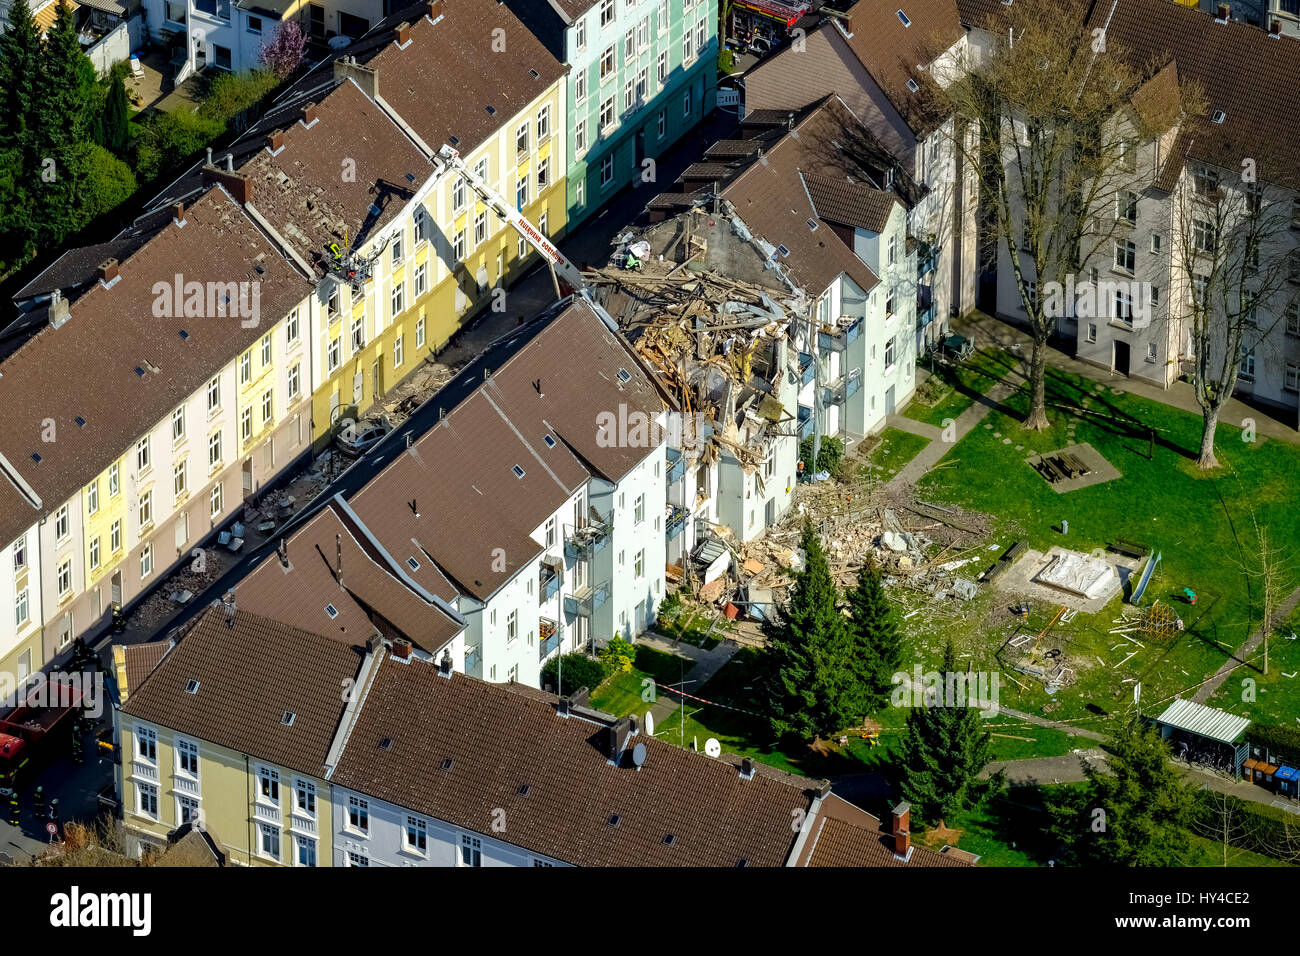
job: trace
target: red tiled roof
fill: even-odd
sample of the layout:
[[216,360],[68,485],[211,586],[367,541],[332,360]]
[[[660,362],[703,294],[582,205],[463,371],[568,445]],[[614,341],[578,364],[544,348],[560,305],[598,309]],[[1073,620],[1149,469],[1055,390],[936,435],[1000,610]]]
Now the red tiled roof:
[[830,794],[822,802],[797,865],[816,867],[969,867],[973,863],[961,855],[949,855],[912,843],[910,856],[905,860],[896,855],[894,838],[876,817],[851,804],[834,794]]

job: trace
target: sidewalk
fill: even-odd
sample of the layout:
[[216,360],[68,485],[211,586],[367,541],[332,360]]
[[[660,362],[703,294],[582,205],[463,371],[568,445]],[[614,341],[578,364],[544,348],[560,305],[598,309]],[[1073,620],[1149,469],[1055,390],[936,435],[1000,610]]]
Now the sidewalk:
[[[724,640],[711,650],[706,650],[684,642],[675,641],[651,632],[637,638],[636,642],[663,652],[677,654],[691,659],[695,665],[682,677],[685,693],[699,695],[699,689],[727,663],[740,650],[740,645],[732,641]],[[673,693],[672,689],[662,687],[650,712],[657,728],[665,727],[667,718],[676,712],[679,706],[679,700],[668,696]]]
[[941,440],[942,431],[936,427],[916,422],[899,415],[888,420],[888,425],[926,437],[932,437],[932,441],[924,448],[886,484],[894,486],[903,486],[913,484],[938,463],[951,449],[954,444],[966,436],[989,412],[1013,391],[1013,385],[1004,381],[996,384],[957,417],[953,425],[955,429],[955,440],[951,443]]
[[[1125,376],[1077,359],[1049,344],[1047,348],[1048,367],[1055,367],[1140,397],[1197,415],[1202,414],[1190,384],[1176,381],[1167,389],[1140,379]],[[977,348],[992,346],[1008,347],[1019,342],[1024,366],[1018,373],[1023,381],[1032,349],[1032,340],[1028,332],[1004,320],[977,311],[955,322],[953,331],[973,339]],[[1300,444],[1300,430],[1276,418],[1277,411],[1260,410],[1234,397],[1225,405],[1220,416],[1220,422],[1237,426],[1247,417],[1255,420],[1257,435]]]

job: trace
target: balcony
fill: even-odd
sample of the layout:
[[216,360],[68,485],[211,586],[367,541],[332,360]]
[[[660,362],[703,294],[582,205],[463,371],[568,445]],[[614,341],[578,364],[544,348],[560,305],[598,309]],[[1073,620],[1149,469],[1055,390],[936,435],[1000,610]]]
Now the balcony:
[[472,675],[476,673],[480,665],[480,649],[477,645],[466,650],[464,661],[465,673]]
[[675,449],[670,448],[666,450],[669,462],[667,473],[667,483],[671,485],[683,479],[686,471],[686,461],[681,452]]
[[[562,563],[557,559],[544,558],[539,571],[539,588],[540,600],[544,602],[553,598],[558,592],[562,582]],[[554,563],[547,562],[552,559]]]
[[800,372],[800,383],[801,387],[813,381],[815,374],[815,367],[813,361],[813,356],[809,353],[799,352]]
[[812,436],[814,431],[814,425],[812,413],[812,409],[808,406],[800,405],[798,408],[799,435],[800,439],[806,438]]
[[561,637],[556,622],[546,618],[539,618],[539,660],[543,661],[560,646]]
[[603,583],[593,586],[589,585],[579,589],[574,595],[565,597],[565,609],[568,614],[585,617],[591,617],[596,609],[600,608],[609,599],[610,589],[608,583]]
[[934,321],[934,305],[931,287],[927,285],[920,285],[917,291],[916,311],[918,328],[924,328]]
[[590,509],[590,516],[578,527],[565,525],[565,555],[567,560],[571,561],[579,558],[588,559],[601,551],[608,543],[611,522],[608,516],[601,515],[594,507]]
[[685,526],[690,514],[686,509],[672,504],[667,504],[666,531],[667,540],[671,541],[679,535]]
[[914,239],[917,258],[917,276],[924,276],[934,271],[937,265],[938,250],[934,244],[923,240]]

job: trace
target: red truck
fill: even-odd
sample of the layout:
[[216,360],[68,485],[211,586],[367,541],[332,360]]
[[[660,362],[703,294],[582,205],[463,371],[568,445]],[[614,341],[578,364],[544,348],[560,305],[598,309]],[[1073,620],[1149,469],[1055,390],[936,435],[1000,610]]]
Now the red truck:
[[20,695],[19,704],[0,711],[0,794],[8,795],[57,752],[60,744],[67,745],[71,738],[76,720],[76,712],[82,707],[82,690],[73,683],[52,683],[46,685],[44,694]]

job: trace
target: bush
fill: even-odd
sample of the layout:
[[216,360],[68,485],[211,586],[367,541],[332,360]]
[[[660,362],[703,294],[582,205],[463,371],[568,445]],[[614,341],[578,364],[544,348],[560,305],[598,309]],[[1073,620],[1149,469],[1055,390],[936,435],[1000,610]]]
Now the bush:
[[628,673],[632,672],[636,649],[629,643],[617,635],[604,647],[600,649],[599,656],[608,672],[619,672]]
[[543,686],[558,687],[561,677],[563,685],[558,692],[561,696],[569,696],[584,686],[592,691],[603,682],[607,675],[606,667],[601,661],[580,652],[573,652],[547,661],[541,672],[541,682]]
[[1300,730],[1284,726],[1253,724],[1247,732],[1246,737],[1250,744],[1261,747],[1293,764],[1300,763]]
[[1278,859],[1279,854],[1291,856],[1300,843],[1300,830],[1295,817],[1285,810],[1209,790],[1203,789],[1196,792],[1193,813],[1193,827],[1196,832],[1213,840],[1220,841],[1226,813],[1229,819],[1227,842],[1234,847]]
[[137,188],[136,178],[129,166],[103,146],[91,144],[87,150],[86,171],[87,201],[83,211],[88,221],[113,209],[129,198]]
[[809,464],[813,453],[813,437],[809,436],[801,441],[800,448],[800,459],[804,462],[805,473],[812,472],[826,471],[833,475],[837,473],[844,454],[844,444],[838,437],[822,436],[818,460],[816,468],[810,468]]
[[735,62],[734,53],[730,48],[725,48],[719,53],[718,60],[719,73],[728,74],[733,72],[735,68]]
[[154,113],[140,124],[140,136],[136,143],[135,166],[138,179],[146,182],[177,168],[186,160],[197,153],[225,130],[225,122],[181,107],[171,112]]
[[262,69],[238,73],[219,73],[211,82],[198,111],[201,116],[227,123],[245,111],[259,104],[278,84],[279,80],[274,71]]

